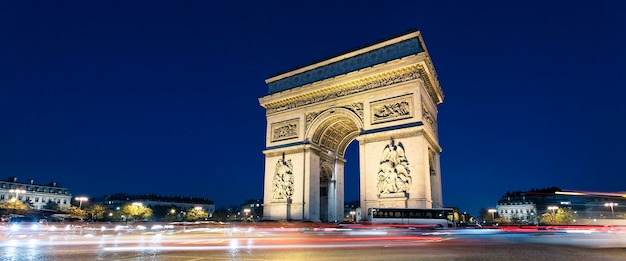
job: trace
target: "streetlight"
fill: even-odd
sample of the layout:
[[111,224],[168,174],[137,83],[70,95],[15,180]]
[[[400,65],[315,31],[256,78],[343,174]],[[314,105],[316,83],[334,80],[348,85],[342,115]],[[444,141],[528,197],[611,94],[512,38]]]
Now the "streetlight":
[[355,216],[356,212],[355,210],[351,210],[350,213],[350,214],[352,218],[352,222],[355,223]]
[[249,208],[245,208],[243,211],[245,212],[246,218],[246,223],[248,220],[248,214],[249,214],[251,210]]
[[17,205],[17,200],[19,200],[19,194],[22,193],[22,194],[26,192],[26,190],[22,189],[10,189],[9,192],[11,193],[15,193],[16,195],[14,199],[14,210],[16,209]]
[[617,204],[619,203],[609,202],[607,203],[605,203],[606,208],[607,207],[610,207],[612,214],[613,217],[615,217],[614,212],[614,207],[619,205]]
[[16,197],[14,198],[18,199],[20,193],[24,193],[27,191],[23,189],[10,189],[9,192],[11,193],[15,193],[16,195]]
[[547,208],[548,210],[552,210],[553,215],[558,208],[557,206],[548,206]]
[[491,213],[492,219],[492,221],[495,221],[495,213],[498,211],[495,209],[488,209],[488,212]]
[[81,196],[79,197],[75,197],[75,200],[79,201],[79,209],[83,208],[82,207],[82,202],[84,201],[88,201],[88,198],[86,197]]

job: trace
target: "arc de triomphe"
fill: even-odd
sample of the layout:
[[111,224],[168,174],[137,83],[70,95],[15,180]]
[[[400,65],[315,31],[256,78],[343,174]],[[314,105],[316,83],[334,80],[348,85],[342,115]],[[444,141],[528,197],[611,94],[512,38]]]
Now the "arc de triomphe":
[[260,105],[266,109],[267,126],[266,135],[264,193],[264,220],[342,221],[344,206],[344,154],[350,142],[357,140],[359,145],[360,179],[360,204],[363,218],[368,209],[373,207],[418,208],[443,207],[439,158],[441,150],[438,142],[437,121],[437,105],[443,102],[443,94],[433,65],[419,30],[267,79],[268,95],[259,98]]

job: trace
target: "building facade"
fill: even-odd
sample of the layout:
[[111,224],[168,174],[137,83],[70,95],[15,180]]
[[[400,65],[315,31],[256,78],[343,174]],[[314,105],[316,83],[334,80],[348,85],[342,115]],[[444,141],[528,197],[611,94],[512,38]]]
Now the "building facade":
[[508,192],[498,200],[497,208],[497,212],[498,217],[508,220],[514,223],[531,224],[537,224],[542,214],[561,208],[579,212],[572,202],[572,198],[556,193],[562,191],[557,187],[550,187],[552,188],[534,189],[525,192],[521,191]]
[[26,182],[18,182],[17,177],[11,177],[4,181],[0,181],[0,202],[9,201],[16,199],[22,201],[30,208],[36,210],[46,209],[53,205],[56,205],[56,210],[67,211],[71,204],[72,195],[69,190],[69,189],[61,187],[58,183],[52,182],[46,185],[41,184],[37,184],[31,179]]

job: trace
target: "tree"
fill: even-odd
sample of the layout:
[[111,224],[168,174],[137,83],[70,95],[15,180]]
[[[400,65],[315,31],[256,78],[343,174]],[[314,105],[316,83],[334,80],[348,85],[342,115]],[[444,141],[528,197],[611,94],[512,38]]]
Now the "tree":
[[121,207],[120,213],[126,217],[126,220],[133,220],[131,221],[140,220],[144,220],[150,218],[152,215],[152,211],[151,209],[140,204],[127,204]]
[[45,209],[52,210],[56,210],[54,211],[58,210],[58,204],[56,202],[50,201],[46,203],[43,207]]
[[19,200],[13,199],[9,200],[7,200],[1,203],[0,204],[0,209],[13,210],[29,210],[28,205],[27,205],[23,202]]
[[493,219],[493,222],[499,224],[508,224],[513,223],[513,221],[508,219],[504,217],[495,217],[497,218]]
[[71,217],[77,217],[83,219],[86,217],[87,213],[85,210],[83,210],[76,206],[70,206],[68,212]]
[[200,209],[194,208],[193,208],[189,210],[186,215],[185,218],[186,221],[194,221],[203,220],[207,218],[208,218],[208,213],[206,213],[203,209],[199,208]]
[[575,219],[575,215],[573,211],[568,209],[560,208],[553,212],[547,212],[541,215],[539,222],[541,223],[548,224],[567,224],[572,223]]
[[178,220],[178,208],[174,205],[164,206],[166,205],[162,205],[158,206],[154,206],[152,207],[153,215],[153,219],[155,219],[159,221],[169,221],[169,222]]
[[[494,221],[491,213],[489,213],[487,209],[483,208],[481,208],[479,212],[479,218],[484,221]],[[511,192],[506,192],[509,193]]]
[[88,215],[90,216],[91,220],[102,220],[107,209],[105,206],[101,205],[91,205],[85,210]]

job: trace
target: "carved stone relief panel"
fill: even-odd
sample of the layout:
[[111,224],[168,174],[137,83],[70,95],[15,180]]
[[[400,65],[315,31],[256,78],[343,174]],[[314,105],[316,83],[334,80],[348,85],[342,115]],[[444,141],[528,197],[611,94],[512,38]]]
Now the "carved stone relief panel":
[[425,123],[431,126],[436,136],[437,134],[437,122],[436,120],[430,112],[424,105],[422,108],[422,116],[424,123]]
[[271,124],[271,134],[272,142],[296,138],[298,138],[299,128],[299,118],[289,120],[275,123]]
[[283,158],[279,159],[276,165],[273,179],[272,183],[273,187],[273,199],[283,200],[284,199],[291,199],[294,191],[294,183],[293,166],[290,160],[285,160],[283,154]]
[[411,118],[413,117],[412,106],[413,106],[412,95],[408,94],[383,100],[375,101],[370,103],[371,113],[370,111],[372,124],[376,124],[386,122],[404,119]]
[[405,151],[402,143],[395,144],[393,139],[390,144],[386,145],[383,151],[379,166],[377,187],[379,195],[388,194],[404,193],[408,192],[412,182],[408,161],[405,155]]

